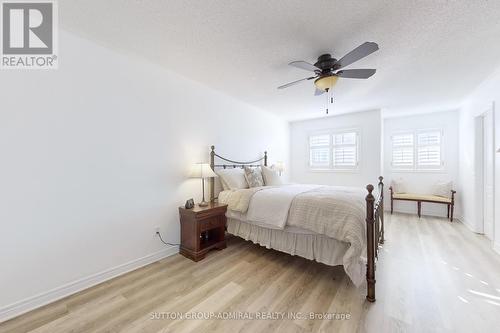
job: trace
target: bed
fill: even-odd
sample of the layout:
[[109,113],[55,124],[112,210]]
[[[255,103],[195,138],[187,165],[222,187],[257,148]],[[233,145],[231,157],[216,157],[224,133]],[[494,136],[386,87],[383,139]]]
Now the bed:
[[[272,186],[259,186],[217,191],[214,177],[210,179],[210,200],[215,200],[228,205],[227,216],[227,232],[265,247],[333,266],[342,265],[347,275],[357,287],[367,280],[367,301],[375,302],[375,268],[379,245],[384,243],[383,178],[379,177],[377,189],[369,183],[365,189],[359,188],[302,184],[291,184]],[[213,170],[237,168],[267,166],[267,152],[259,159],[247,162],[236,161],[217,154],[214,146],[211,146],[210,163]]]

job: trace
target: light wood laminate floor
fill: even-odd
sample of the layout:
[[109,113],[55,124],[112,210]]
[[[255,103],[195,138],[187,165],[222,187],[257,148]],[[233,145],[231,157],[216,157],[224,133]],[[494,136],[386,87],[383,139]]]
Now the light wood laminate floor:
[[[489,242],[482,236],[474,234],[460,223],[449,223],[446,219],[395,214],[387,215],[386,239],[377,268],[377,302],[373,304],[364,301],[364,289],[356,289],[340,267],[332,267],[264,248],[234,237],[230,239],[228,249],[211,253],[203,261],[195,263],[179,255],[175,255],[1,324],[0,332],[237,332],[435,332],[500,332],[500,256],[492,251]],[[239,311],[254,314],[258,312],[345,313],[350,315],[350,320],[215,320],[191,320],[151,319],[153,313],[165,313],[170,311],[181,313]]]

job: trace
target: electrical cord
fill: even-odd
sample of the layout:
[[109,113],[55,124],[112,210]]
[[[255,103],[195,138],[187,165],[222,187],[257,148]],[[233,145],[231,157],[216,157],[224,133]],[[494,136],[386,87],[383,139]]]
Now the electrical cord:
[[165,245],[174,246],[178,246],[181,244],[176,244],[165,242],[162,237],[159,231],[156,232],[156,233],[163,244],[164,243]]

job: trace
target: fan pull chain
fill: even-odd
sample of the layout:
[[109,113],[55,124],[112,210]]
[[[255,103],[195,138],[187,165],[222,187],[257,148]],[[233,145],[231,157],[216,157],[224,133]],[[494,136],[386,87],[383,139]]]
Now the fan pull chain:
[[326,112],[327,116],[329,114],[328,101],[329,97],[328,99],[329,89],[330,88],[326,88]]

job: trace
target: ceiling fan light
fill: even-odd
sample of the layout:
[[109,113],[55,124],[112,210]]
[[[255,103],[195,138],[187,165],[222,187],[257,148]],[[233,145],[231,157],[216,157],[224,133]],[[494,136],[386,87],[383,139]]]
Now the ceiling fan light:
[[327,76],[321,77],[319,78],[314,81],[315,86],[319,89],[325,91],[328,89],[331,89],[336,83],[338,79],[338,76],[334,75],[329,75],[331,76]]

